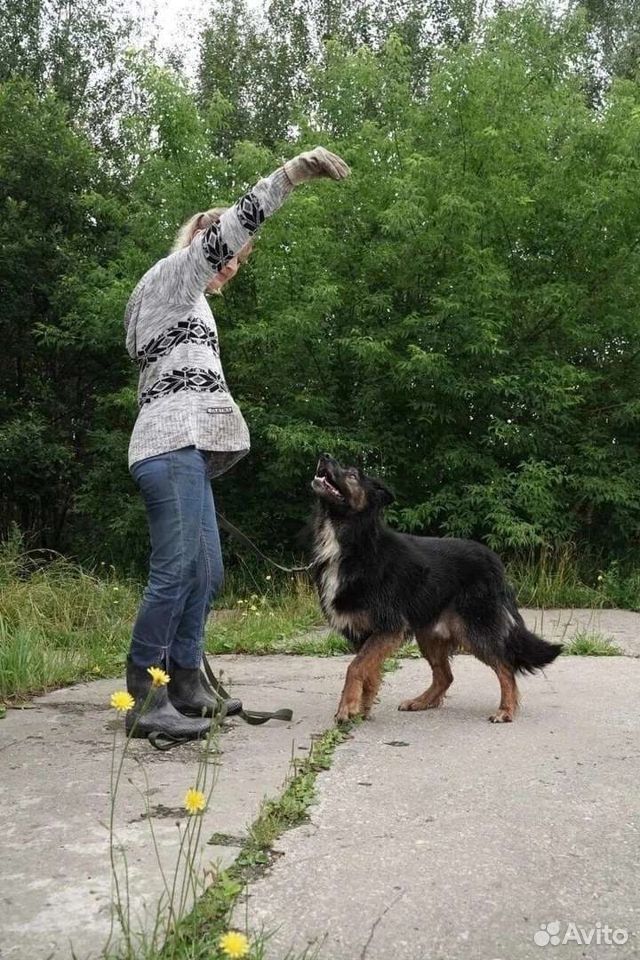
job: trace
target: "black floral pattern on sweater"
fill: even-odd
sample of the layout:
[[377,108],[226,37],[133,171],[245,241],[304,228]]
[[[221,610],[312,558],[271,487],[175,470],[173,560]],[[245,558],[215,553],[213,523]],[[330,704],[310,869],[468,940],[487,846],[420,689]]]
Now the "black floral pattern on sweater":
[[228,392],[224,377],[215,370],[195,367],[186,367],[178,369],[174,369],[168,372],[140,394],[139,403],[141,407],[161,397],[187,390],[200,393],[207,392],[212,393],[220,391]]
[[192,343],[211,348],[217,355],[219,351],[218,339],[215,331],[207,326],[199,317],[190,317],[186,320],[180,321],[144,345],[137,353],[136,358],[142,372],[146,370],[148,366],[168,354],[177,346],[184,343]]
[[265,214],[258,198],[255,193],[249,192],[237,202],[236,207],[238,218],[242,226],[250,233],[255,233],[259,228],[265,219]]
[[220,224],[217,222],[208,227],[204,233],[202,241],[205,256],[216,272],[220,271],[233,255],[229,247],[222,238]]

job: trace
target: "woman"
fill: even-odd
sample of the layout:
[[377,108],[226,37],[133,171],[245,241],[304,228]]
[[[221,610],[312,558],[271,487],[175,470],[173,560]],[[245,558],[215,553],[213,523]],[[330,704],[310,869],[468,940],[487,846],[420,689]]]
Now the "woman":
[[[220,361],[216,325],[204,293],[218,293],[251,253],[251,239],[265,219],[280,207],[294,187],[315,177],[346,178],[350,170],[341,158],[320,147],[297,156],[260,181],[229,210],[214,209],[191,218],[180,230],[172,253],[149,269],[137,285],[125,309],[126,349],[141,367],[138,393],[139,411],[129,446],[129,469],[145,501],[151,541],[150,575],[134,627],[127,667],[127,688],[135,700],[135,708],[127,714],[127,729],[142,737],[154,731],[175,738],[193,738],[205,735],[217,704],[202,682],[200,673],[206,618],[223,579],[223,566],[210,479],[226,471],[250,450],[248,428],[226,385]],[[170,677],[168,686],[153,684],[150,667],[166,668]],[[228,701],[227,712],[240,710],[239,701]]]

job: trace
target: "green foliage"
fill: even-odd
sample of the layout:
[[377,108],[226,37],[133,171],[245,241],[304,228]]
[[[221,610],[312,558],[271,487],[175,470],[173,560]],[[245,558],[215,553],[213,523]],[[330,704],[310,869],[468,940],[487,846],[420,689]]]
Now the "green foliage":
[[117,146],[113,122],[114,112],[126,102],[128,78],[120,55],[122,47],[131,33],[132,22],[124,12],[122,0],[104,0],[99,4],[84,0],[4,0],[0,8],[0,84],[12,79],[21,79],[28,82],[42,97],[52,93],[67,107],[68,115],[90,132],[94,143],[99,142],[103,150],[110,151]]
[[37,531],[40,544],[58,548],[65,543],[64,530],[80,484],[96,397],[114,388],[126,369],[121,350],[121,326],[108,295],[102,288],[105,262],[114,252],[113,230],[118,228],[119,208],[115,198],[107,200],[100,191],[105,185],[94,148],[85,134],[70,125],[65,105],[50,90],[40,96],[31,82],[12,78],[0,86],[0,193],[3,297],[0,318],[2,337],[0,412],[0,448],[3,465],[0,480],[4,529],[14,520],[26,531]]
[[[140,585],[117,576],[115,569],[101,563],[94,574],[60,557],[42,551],[26,552],[20,535],[14,527],[9,538],[0,548],[0,698],[21,698],[72,682],[122,674],[133,622],[141,596]],[[252,579],[250,592],[243,587],[220,598],[219,609],[226,602],[230,607],[214,615],[207,625],[206,648],[209,653],[294,654],[329,656],[348,652],[344,639],[317,629],[323,622],[311,585],[301,580],[284,579],[274,585],[269,574],[261,577],[263,588],[256,588]]]
[[[112,6],[102,17],[77,0],[63,49],[49,45],[40,20],[55,7],[23,6],[20,23],[28,55],[20,62],[16,23],[2,35],[3,69],[0,75],[0,149],[2,388],[0,399],[0,528],[16,522],[36,543],[136,572],[145,569],[147,538],[143,512],[126,468],[126,449],[135,414],[135,371],[124,352],[121,317],[128,294],[141,274],[165,253],[180,222],[197,209],[230,202],[283,157],[321,142],[343,154],[354,169],[349,182],[305,185],[264,228],[251,262],[215,306],[227,378],[252,428],[253,453],[215,487],[223,511],[274,555],[289,555],[310,509],[309,482],[317,454],[325,449],[383,475],[398,493],[391,520],[405,531],[479,538],[512,557],[575,545],[586,576],[621,565],[619,599],[638,605],[638,580],[626,572],[637,552],[640,511],[638,297],[640,290],[640,85],[633,69],[598,69],[620,36],[633,45],[633,3],[614,17],[600,3],[568,15],[528,1],[482,16],[483,5],[467,2],[267,3],[264,18],[248,16],[243,0],[230,0],[203,30],[196,91],[177,71],[161,66],[145,51],[123,51],[127,23]],[[119,81],[113,98],[95,98],[102,60],[94,78],[86,51],[100,44]]]
[[[592,31],[592,42],[600,58],[600,75],[603,67],[610,74],[637,80],[640,49],[640,3],[636,0],[616,0],[615,4],[602,0],[580,0],[575,6],[581,6],[586,12]],[[597,76],[598,71],[594,71],[594,87],[597,91],[602,86],[602,78]]]
[[[385,474],[399,493],[394,519],[405,530],[481,538],[501,551],[576,541],[614,552],[629,549],[638,523],[637,331],[638,223],[636,146],[640,134],[637,87],[626,83],[613,87],[606,112],[595,117],[584,99],[578,64],[585,48],[581,20],[558,23],[533,7],[489,22],[482,43],[445,52],[432,73],[429,99],[411,96],[407,52],[393,36],[378,53],[362,48],[353,54],[334,42],[316,72],[303,135],[307,142],[325,141],[347,157],[355,174],[340,191],[327,184],[297,195],[265,234],[253,266],[259,313],[247,316],[246,302],[222,324],[233,382],[252,421],[256,454],[229,498],[238,516],[250,474],[263,502],[265,488],[274,507],[270,519],[257,510],[250,520],[273,540],[295,510],[300,520],[307,510],[305,490],[315,452],[325,448]],[[253,359],[268,349],[270,363],[257,370]]]

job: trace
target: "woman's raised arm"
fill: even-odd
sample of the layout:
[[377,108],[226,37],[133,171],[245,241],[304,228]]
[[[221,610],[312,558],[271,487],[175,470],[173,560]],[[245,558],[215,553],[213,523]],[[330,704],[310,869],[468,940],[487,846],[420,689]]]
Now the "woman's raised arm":
[[350,168],[340,157],[321,147],[298,155],[258,183],[220,216],[219,220],[197,232],[188,246],[171,254],[157,264],[157,273],[154,279],[158,286],[157,293],[164,299],[175,302],[192,302],[203,292],[210,281],[238,252],[253,236],[265,220],[281,206],[293,188],[306,181],[319,177],[341,180],[349,176]]

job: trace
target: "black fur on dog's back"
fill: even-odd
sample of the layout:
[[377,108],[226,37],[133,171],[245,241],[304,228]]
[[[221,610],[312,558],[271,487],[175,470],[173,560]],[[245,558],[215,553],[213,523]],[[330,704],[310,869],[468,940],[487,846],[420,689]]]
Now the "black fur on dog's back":
[[477,542],[461,539],[420,537],[391,530],[381,519],[382,508],[394,498],[384,484],[365,476],[353,468],[344,469],[329,457],[322,458],[314,484],[320,479],[327,490],[320,492],[314,523],[314,577],[323,609],[332,626],[341,632],[357,651],[372,634],[404,631],[406,635],[431,628],[436,629],[444,616],[460,626],[459,643],[487,664],[505,663],[515,672],[534,672],[556,659],[563,646],[546,642],[527,629],[518,610],[501,561],[493,551]]

